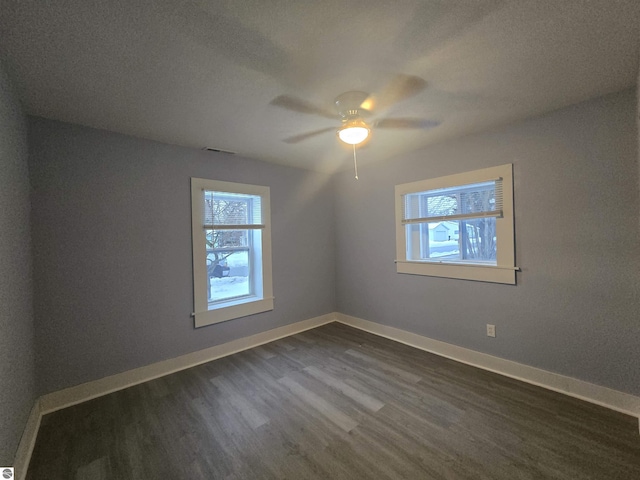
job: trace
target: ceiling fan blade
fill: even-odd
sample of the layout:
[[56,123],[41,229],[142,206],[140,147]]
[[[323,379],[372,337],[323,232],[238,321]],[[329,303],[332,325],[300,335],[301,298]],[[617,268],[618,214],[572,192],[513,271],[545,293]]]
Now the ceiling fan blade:
[[269,104],[289,110],[301,113],[318,115],[326,118],[335,119],[339,119],[338,115],[330,112],[314,105],[299,98],[287,95],[280,95],[272,100]]
[[283,139],[282,141],[289,144],[295,144],[317,135],[331,131],[335,131],[337,127],[328,127],[326,128],[301,134]]
[[404,129],[426,129],[436,127],[442,122],[433,120],[414,118],[384,118],[379,120],[375,124],[375,128]]
[[360,106],[363,110],[376,110],[380,111],[388,108],[394,104],[416,95],[426,88],[427,82],[422,78],[413,75],[399,74],[394,77],[379,93],[370,95]]

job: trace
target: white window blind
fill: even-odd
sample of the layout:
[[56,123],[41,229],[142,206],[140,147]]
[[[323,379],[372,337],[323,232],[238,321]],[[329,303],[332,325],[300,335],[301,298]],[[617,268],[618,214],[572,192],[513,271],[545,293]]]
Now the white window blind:
[[258,195],[251,195],[205,190],[204,193],[204,202],[203,227],[207,229],[224,230],[257,229],[265,228],[262,218],[262,198]]
[[402,210],[402,224],[408,224],[493,217],[501,217],[503,213],[503,196],[502,177],[494,180],[458,186],[410,193],[403,195]]

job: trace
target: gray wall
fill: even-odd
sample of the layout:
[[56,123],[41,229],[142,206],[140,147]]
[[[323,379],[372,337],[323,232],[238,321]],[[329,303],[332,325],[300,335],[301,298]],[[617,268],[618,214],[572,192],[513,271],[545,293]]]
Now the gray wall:
[[[634,394],[640,395],[640,245],[638,234],[638,154],[635,89],[587,102],[504,128],[431,147],[387,163],[361,168],[358,182],[347,172],[336,177],[336,274],[337,308],[340,312]],[[522,269],[516,286],[395,274],[394,185],[407,182],[507,163],[513,163],[515,180],[516,262]],[[497,339],[486,338],[486,323],[497,325]]]
[[[640,395],[638,307],[640,303],[640,245],[638,241],[638,154],[635,90],[611,95],[498,130],[431,147],[387,163],[361,167],[359,182],[346,170],[331,179],[325,175],[147,141],[93,129],[36,118],[29,118],[30,171],[32,184],[35,301],[38,385],[40,394],[123,371],[336,310],[484,352]],[[514,162],[517,248],[518,286],[512,286],[395,274],[394,184]],[[275,311],[194,330],[191,323],[192,297],[189,186],[189,176],[270,185],[272,190]],[[496,323],[498,338],[490,339],[485,336],[485,323]]]
[[25,120],[4,68],[0,62],[0,363],[0,465],[11,465],[24,427],[35,398],[35,388],[30,236],[29,215],[30,206],[27,161],[27,144]]
[[[38,390],[42,394],[334,311],[335,307],[333,201],[330,176],[219,154],[167,145],[79,126],[29,117],[30,172],[32,185],[35,302]],[[190,314],[193,310],[190,207],[190,180],[190,176],[271,186],[274,311],[195,329]]]

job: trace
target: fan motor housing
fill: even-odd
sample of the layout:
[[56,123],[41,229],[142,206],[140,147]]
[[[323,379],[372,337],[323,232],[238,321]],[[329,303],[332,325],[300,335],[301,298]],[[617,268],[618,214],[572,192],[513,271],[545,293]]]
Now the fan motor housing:
[[361,104],[369,97],[369,93],[358,91],[349,91],[340,95],[336,98],[335,103],[338,113],[343,119],[347,119],[360,116],[361,112]]

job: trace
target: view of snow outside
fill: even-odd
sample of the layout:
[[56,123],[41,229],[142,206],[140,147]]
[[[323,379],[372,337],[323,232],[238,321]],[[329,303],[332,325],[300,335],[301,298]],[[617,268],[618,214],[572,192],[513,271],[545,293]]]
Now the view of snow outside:
[[[421,259],[427,260],[439,259],[439,261],[447,260],[452,261],[466,260],[471,261],[495,262],[495,254],[493,258],[485,256],[488,252],[482,251],[482,238],[477,234],[477,230],[469,222],[455,221],[445,221],[443,222],[434,222],[428,223],[428,229],[423,229],[421,232],[422,251],[429,249],[427,255],[421,253]],[[475,250],[476,254],[463,258],[461,248],[459,231],[463,228],[467,228],[468,235],[467,240],[470,249]],[[491,231],[495,231],[494,223],[494,219],[482,220],[487,223]],[[493,241],[495,245],[495,236]]]
[[460,253],[458,240],[448,240],[446,241],[437,242],[433,241],[429,243],[431,247],[444,247],[448,246],[452,248],[448,251],[434,252],[430,252],[430,258],[446,257],[454,255],[457,257]]
[[249,291],[248,260],[248,252],[245,251],[241,252],[237,252],[227,257],[225,263],[230,268],[229,275],[218,278],[212,277],[210,280],[210,301],[213,302],[247,295],[251,292]]

